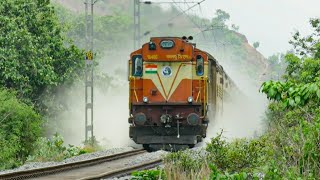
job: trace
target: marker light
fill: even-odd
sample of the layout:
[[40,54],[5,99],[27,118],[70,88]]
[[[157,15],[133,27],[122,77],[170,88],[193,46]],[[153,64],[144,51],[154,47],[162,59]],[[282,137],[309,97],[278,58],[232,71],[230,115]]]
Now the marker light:
[[188,98],[188,102],[191,103],[193,102],[193,97],[191,96],[189,97]]
[[148,102],[148,98],[147,97],[143,97],[143,102],[146,103]]

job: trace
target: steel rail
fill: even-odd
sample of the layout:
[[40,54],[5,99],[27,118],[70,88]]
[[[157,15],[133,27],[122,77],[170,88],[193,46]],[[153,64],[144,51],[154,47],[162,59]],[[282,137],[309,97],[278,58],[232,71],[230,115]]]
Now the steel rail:
[[142,149],[138,149],[138,150],[129,151],[121,153],[110,155],[94,158],[86,160],[68,163],[54,166],[47,167],[21,171],[8,173],[4,174],[0,174],[0,179],[10,180],[13,179],[22,179],[31,178],[48,175],[55,173],[60,172],[71,170],[83,167],[95,165],[119,159],[128,157],[139,154],[145,153],[146,151]]

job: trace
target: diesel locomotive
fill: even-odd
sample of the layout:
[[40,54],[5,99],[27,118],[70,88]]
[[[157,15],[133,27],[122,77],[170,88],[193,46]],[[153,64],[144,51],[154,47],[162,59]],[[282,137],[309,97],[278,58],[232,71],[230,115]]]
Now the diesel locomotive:
[[212,55],[195,47],[197,45],[191,42],[192,37],[152,37],[149,42],[145,43],[141,48],[131,53],[128,63],[129,97],[129,116],[128,121],[130,125],[129,130],[129,136],[136,144],[142,144],[146,149],[151,145],[186,145],[192,147],[206,137],[208,123],[213,121],[217,116],[223,112],[223,103],[236,87],[234,83],[226,73],[223,68]]

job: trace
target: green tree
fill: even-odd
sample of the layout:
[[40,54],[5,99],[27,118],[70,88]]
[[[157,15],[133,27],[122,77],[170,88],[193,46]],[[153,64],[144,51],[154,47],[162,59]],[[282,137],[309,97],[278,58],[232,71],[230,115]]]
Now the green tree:
[[33,108],[20,101],[15,98],[16,94],[0,88],[0,100],[1,104],[0,109],[0,145],[1,149],[0,156],[0,169],[10,168],[15,167],[25,161],[28,155],[32,152],[33,144],[41,134],[42,122],[40,115],[35,112]]
[[288,64],[284,75],[284,82],[279,82],[269,81],[262,84],[261,91],[265,93],[269,99],[283,102],[284,107],[291,106],[304,105],[311,100],[317,102],[320,98],[320,40],[320,19],[311,19],[310,22],[315,32],[305,37],[300,37],[300,33],[298,32],[293,36],[293,40],[289,42],[294,45],[294,54],[290,53],[285,56],[285,59]]
[[63,84],[71,84],[75,79],[79,77],[80,71],[83,66],[82,55],[82,51],[76,47],[67,39],[63,35],[63,29],[58,19],[55,14],[54,8],[50,4],[50,0],[2,0],[0,3],[0,85],[16,90],[20,98],[29,99],[39,107],[44,107],[40,105],[39,97],[44,94],[52,95],[57,88]]
[[228,20],[230,19],[230,15],[226,12],[220,9],[219,8],[216,12],[216,17],[213,19],[218,21],[224,23]]
[[272,55],[267,58],[269,66],[269,70],[267,76],[269,77],[266,79],[273,79],[280,80],[285,72],[287,65],[285,58],[285,54],[281,53],[277,53]]
[[[112,51],[109,49],[121,49],[124,45],[128,44],[128,39],[132,40],[131,39],[132,30],[131,23],[131,16],[120,11],[114,10],[114,15],[94,15],[94,47],[95,51],[101,54],[105,53],[109,53]],[[73,40],[76,45],[81,48],[86,48],[85,29],[85,15],[72,12],[62,6],[58,4],[54,4],[55,10],[60,22],[64,25],[66,30],[65,33],[69,38]]]
[[[56,92],[63,88],[63,86],[69,86],[75,81],[81,78],[82,71],[84,65],[83,58],[83,51],[73,45],[70,39],[66,38],[64,29],[56,15],[54,7],[50,4],[50,0],[2,0],[0,3],[0,87],[9,89],[16,93],[10,93],[6,90],[1,90],[0,95],[2,105],[0,107],[0,127],[0,145],[1,149],[0,158],[0,168],[9,168],[21,164],[31,152],[33,143],[40,136],[43,126],[41,118],[34,110],[35,109],[43,115],[49,112],[56,113],[51,108],[56,108],[64,105],[55,102],[51,107],[44,103],[43,99],[56,99]],[[14,97],[17,96],[19,100]]]
[[301,37],[301,35],[299,31],[298,31],[294,34],[293,38],[290,42],[294,47],[296,54],[301,56],[308,57],[320,58],[320,52],[319,50],[320,46],[319,42],[320,34],[320,20],[319,18],[315,18],[310,20],[310,23],[313,29],[313,33],[307,36],[303,37]]
[[275,174],[288,179],[297,179],[302,178],[311,179],[315,179],[320,176],[320,157],[318,152],[320,151],[319,143],[320,139],[319,133],[320,121],[320,82],[319,75],[320,59],[319,54],[320,50],[319,45],[319,31],[320,23],[319,19],[311,19],[310,22],[315,31],[312,34],[302,38],[298,32],[293,36],[293,40],[289,42],[295,47],[293,53],[289,53],[284,57],[288,65],[283,76],[283,81],[269,81],[263,83],[261,90],[272,102],[269,106],[269,110],[267,114],[268,132],[268,138],[271,144],[273,150],[272,155],[276,161],[269,163],[269,169],[265,176],[272,178]]
[[260,43],[258,42],[254,42],[253,45],[253,46],[256,50],[260,45]]

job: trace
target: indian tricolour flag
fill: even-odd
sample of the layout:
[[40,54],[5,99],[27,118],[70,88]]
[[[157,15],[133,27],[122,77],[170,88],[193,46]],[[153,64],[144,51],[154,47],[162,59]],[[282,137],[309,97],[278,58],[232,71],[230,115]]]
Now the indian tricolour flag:
[[153,64],[147,64],[145,67],[145,73],[150,74],[156,74],[157,72],[157,65]]

